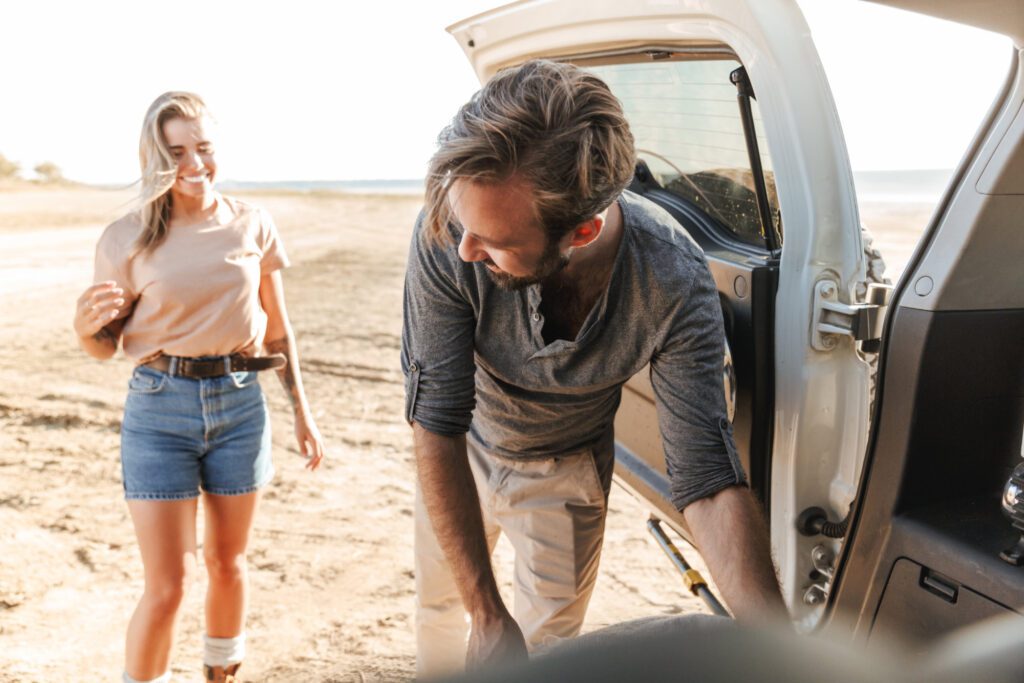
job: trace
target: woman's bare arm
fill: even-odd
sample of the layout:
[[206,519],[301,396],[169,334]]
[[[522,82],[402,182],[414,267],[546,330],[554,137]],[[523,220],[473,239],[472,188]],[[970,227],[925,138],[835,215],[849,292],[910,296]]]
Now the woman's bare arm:
[[288,363],[276,373],[291,403],[295,417],[295,428],[300,452],[310,460],[306,466],[313,470],[318,467],[324,455],[322,438],[315,424],[303,386],[295,337],[285,307],[283,284],[279,270],[262,275],[259,291],[261,302],[268,319],[264,348],[270,354],[284,354]]

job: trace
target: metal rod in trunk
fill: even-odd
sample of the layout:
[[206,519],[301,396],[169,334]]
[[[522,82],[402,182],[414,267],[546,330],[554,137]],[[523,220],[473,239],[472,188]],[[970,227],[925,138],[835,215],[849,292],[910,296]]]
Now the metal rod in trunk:
[[661,527],[660,520],[652,516],[647,523],[648,529],[659,545],[683,576],[684,583],[689,591],[702,599],[715,615],[728,617],[732,616],[711,591],[701,574],[690,566],[681,553]]

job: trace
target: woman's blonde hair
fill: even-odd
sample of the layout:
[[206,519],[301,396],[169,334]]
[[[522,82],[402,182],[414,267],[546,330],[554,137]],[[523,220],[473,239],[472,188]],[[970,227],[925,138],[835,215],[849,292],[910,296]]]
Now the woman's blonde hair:
[[169,192],[177,177],[177,161],[170,150],[163,132],[165,122],[178,118],[195,120],[209,114],[206,105],[202,99],[194,93],[179,91],[170,91],[159,96],[150,106],[146,114],[141,132],[139,152],[141,172],[141,188],[138,200],[142,230],[135,244],[135,254],[154,251],[166,238],[171,214],[172,196]]
[[428,235],[441,243],[449,239],[448,225],[452,218],[447,194],[456,179],[487,183],[504,181],[515,175],[532,185],[535,212],[549,239],[557,239],[607,208],[632,180],[635,163],[634,140],[621,105],[605,83],[596,76],[571,64],[535,59],[498,73],[460,109],[450,124],[439,133],[438,147],[429,164],[426,182],[425,221]]

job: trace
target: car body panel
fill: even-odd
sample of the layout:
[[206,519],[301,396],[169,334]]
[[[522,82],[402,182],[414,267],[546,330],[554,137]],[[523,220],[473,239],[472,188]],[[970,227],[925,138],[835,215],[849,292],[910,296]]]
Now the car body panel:
[[987,0],[983,1],[947,0],[867,0],[873,3],[931,16],[1001,34],[1011,38],[1018,47],[1024,47],[1024,4],[1016,0]]

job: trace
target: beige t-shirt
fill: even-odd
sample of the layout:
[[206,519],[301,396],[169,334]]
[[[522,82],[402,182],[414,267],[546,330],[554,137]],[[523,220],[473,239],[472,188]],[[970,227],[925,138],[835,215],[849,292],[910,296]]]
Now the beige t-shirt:
[[253,356],[262,346],[267,320],[259,299],[260,276],[290,264],[270,215],[264,210],[242,201],[219,195],[214,217],[198,224],[171,227],[165,241],[152,252],[131,257],[141,226],[138,214],[130,214],[107,227],[96,248],[94,283],[112,279],[125,290],[125,303],[118,317],[128,317],[123,328],[123,344],[126,355],[142,364],[161,354],[192,357],[241,353]]

